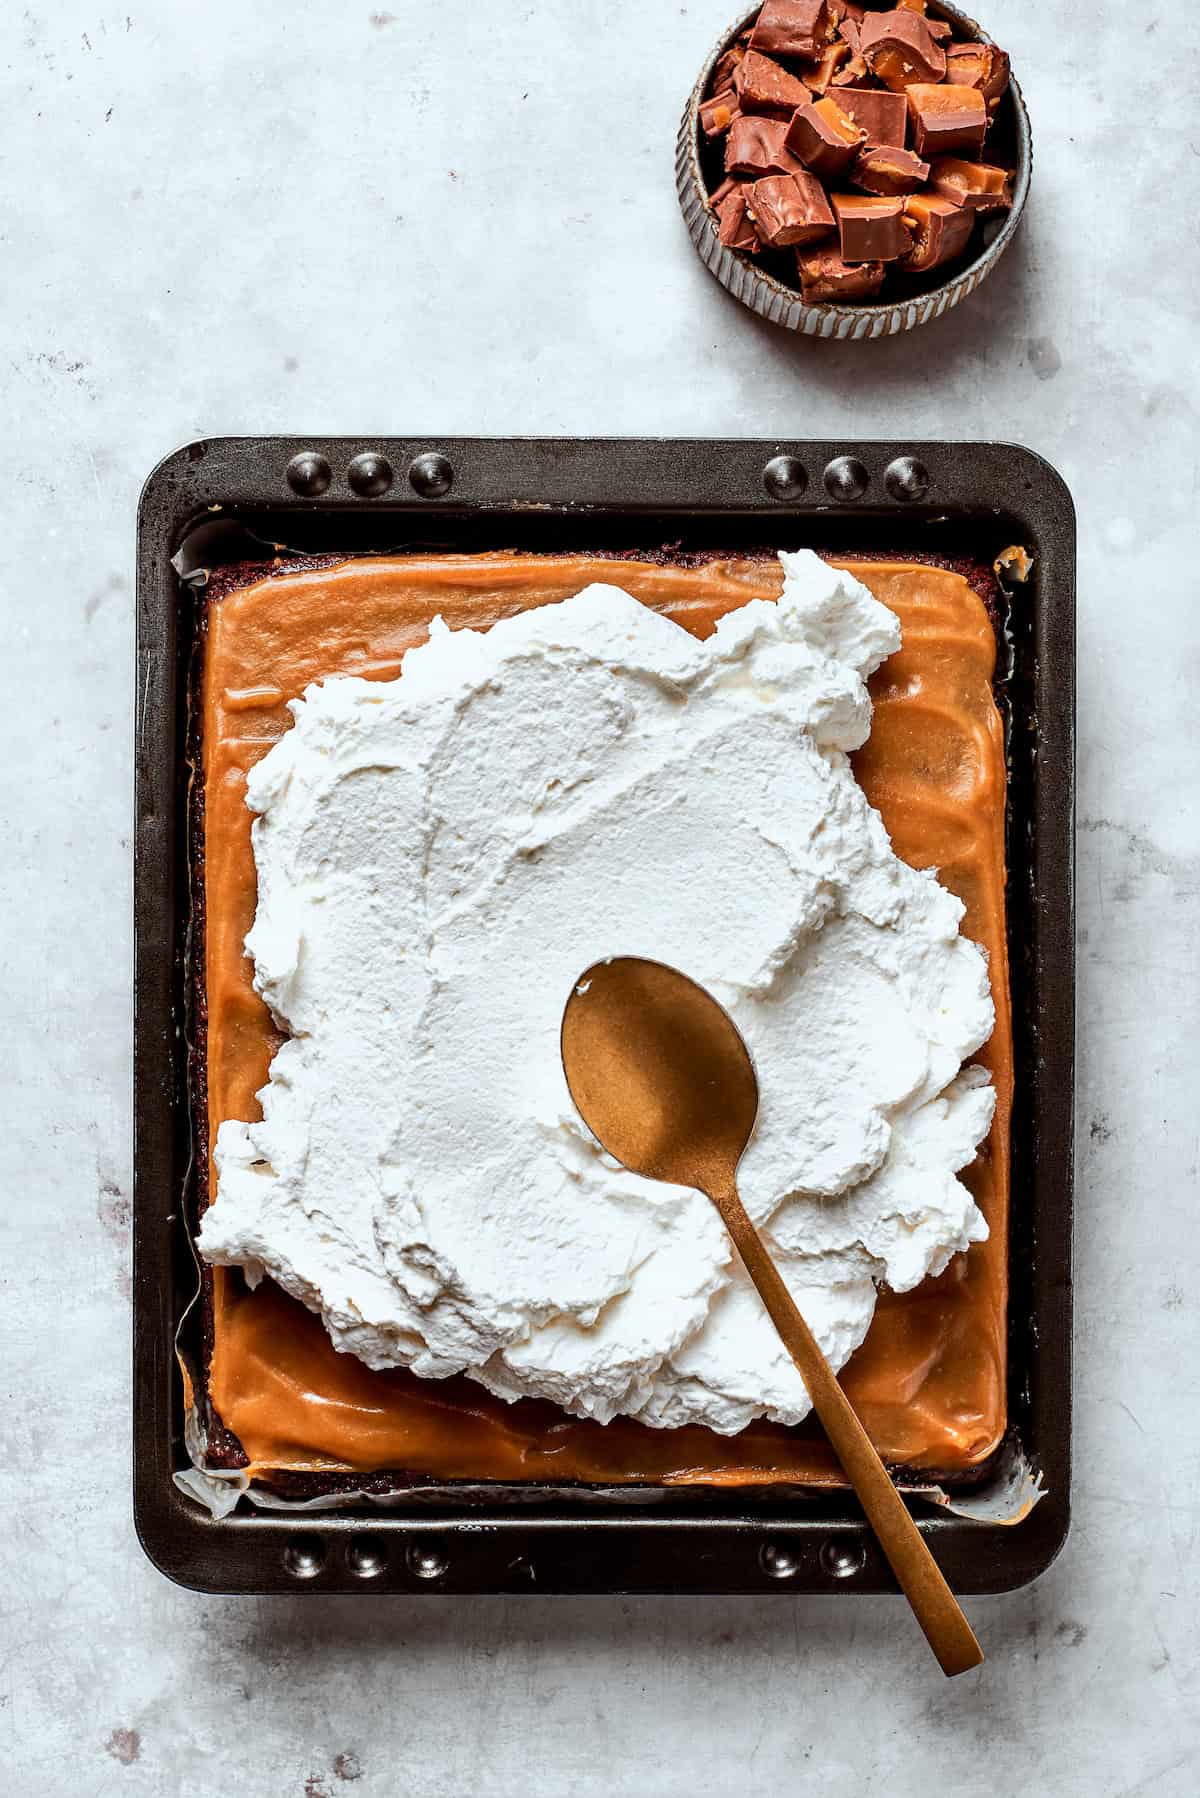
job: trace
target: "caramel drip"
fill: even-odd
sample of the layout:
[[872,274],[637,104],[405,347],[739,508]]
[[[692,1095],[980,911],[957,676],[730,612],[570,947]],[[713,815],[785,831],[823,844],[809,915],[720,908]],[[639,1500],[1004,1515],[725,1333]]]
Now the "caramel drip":
[[[990,1225],[991,1236],[909,1295],[882,1292],[869,1335],[844,1372],[844,1385],[885,1459],[923,1469],[960,1470],[984,1459],[1004,1433],[1008,1167],[1013,1069],[1004,913],[1005,770],[1001,723],[991,694],[996,642],[984,606],[962,576],[914,563],[845,562],[900,618],[905,645],[872,680],[875,725],[854,769],[902,856],[916,867],[933,867],[967,907],[964,928],[988,953],[998,1023],[981,1061],[992,1069],[998,1100],[993,1130],[965,1178]],[[522,609],[567,598],[592,581],[614,582],[702,638],[724,613],[755,597],[777,598],[781,576],[772,563],[729,560],[690,570],[580,556],[545,558],[504,555],[361,561],[266,579],[231,593],[211,608],[204,683],[205,866],[209,1124],[261,1115],[256,1098],[280,1039],[253,987],[243,941],[256,909],[256,879],[244,793],[247,771],[290,726],[287,701],[328,674],[394,679],[406,649],[424,640],[435,613],[453,628],[483,628]],[[729,1439],[698,1427],[659,1431],[622,1418],[608,1425],[573,1419],[546,1402],[497,1400],[465,1377],[431,1383],[401,1370],[377,1372],[334,1348],[319,1319],[268,1280],[250,1293],[238,1273],[214,1270],[211,1394],[216,1412],[242,1443],[253,1470],[382,1470],[464,1479],[751,1484],[783,1480],[833,1484],[841,1477],[815,1426],[755,1425]]]

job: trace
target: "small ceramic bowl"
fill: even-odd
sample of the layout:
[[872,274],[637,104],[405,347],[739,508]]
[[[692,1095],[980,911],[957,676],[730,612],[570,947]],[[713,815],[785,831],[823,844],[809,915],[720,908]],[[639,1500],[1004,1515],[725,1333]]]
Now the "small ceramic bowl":
[[[721,141],[712,146],[701,134],[698,111],[709,87],[715,63],[759,13],[758,5],[742,16],[715,47],[701,71],[685,109],[677,141],[676,186],[684,219],[698,255],[713,275],[735,298],[770,322],[809,336],[845,339],[876,337],[908,331],[948,312],[974,291],[993,269],[1016,232],[1028,194],[1032,164],[1032,142],[1028,115],[1015,77],[1000,103],[988,142],[988,158],[1014,170],[1012,210],[986,220],[970,255],[942,270],[905,278],[893,293],[870,303],[806,303],[798,290],[762,268],[751,257],[720,244],[716,218],[707,197],[723,176]],[[931,0],[930,14],[952,24],[958,41],[993,41],[978,25],[955,7]]]

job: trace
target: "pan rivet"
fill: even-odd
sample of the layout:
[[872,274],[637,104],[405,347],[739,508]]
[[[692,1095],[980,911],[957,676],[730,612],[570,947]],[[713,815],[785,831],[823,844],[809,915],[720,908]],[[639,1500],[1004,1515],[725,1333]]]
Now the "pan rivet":
[[353,1537],[346,1550],[346,1560],[350,1573],[363,1580],[378,1577],[386,1570],[387,1562],[386,1552],[369,1536]]
[[799,1571],[800,1559],[791,1549],[778,1543],[767,1542],[761,1549],[759,1558],[762,1569],[768,1576],[778,1579],[790,1578]]
[[901,501],[915,501],[924,498],[931,484],[928,470],[918,459],[908,456],[896,458],[888,467],[884,477],[886,489],[892,498]]
[[794,501],[802,496],[807,486],[807,471],[797,458],[787,455],[778,455],[768,462],[763,472],[763,484],[769,496],[780,502]]
[[440,1579],[448,1570],[448,1558],[440,1548],[428,1542],[417,1542],[410,1545],[406,1558],[410,1572],[417,1577],[426,1580]]
[[819,1559],[823,1571],[833,1578],[842,1579],[848,1578],[862,1571],[866,1558],[862,1545],[851,1540],[843,1541],[830,1537],[822,1546]]
[[369,452],[358,455],[350,462],[347,472],[348,483],[356,493],[365,498],[377,498],[386,493],[392,485],[394,477],[391,465],[383,456]]
[[426,452],[413,459],[408,472],[408,479],[414,490],[422,497],[433,498],[441,497],[450,491],[454,476],[452,466],[445,456],[435,452]]
[[324,457],[314,452],[302,452],[294,457],[287,467],[286,476],[289,485],[296,494],[303,497],[318,497],[329,487],[332,476],[330,465]]
[[831,498],[841,501],[852,501],[858,499],[866,489],[869,479],[868,473],[861,461],[848,455],[834,458],[827,466],[824,473],[824,485]]
[[317,1535],[299,1535],[291,1539],[284,1549],[283,1562],[287,1572],[297,1579],[312,1579],[321,1572],[325,1562],[325,1542]]

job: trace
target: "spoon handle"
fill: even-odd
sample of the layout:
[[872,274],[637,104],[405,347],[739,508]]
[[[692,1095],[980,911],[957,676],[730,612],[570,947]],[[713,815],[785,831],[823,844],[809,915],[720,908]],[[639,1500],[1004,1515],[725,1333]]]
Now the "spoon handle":
[[727,1187],[711,1195],[778,1332],[800,1372],[827,1435],[944,1673],[951,1677],[979,1665],[985,1658],[971,1627],[870,1440],[748,1216],[731,1179]]

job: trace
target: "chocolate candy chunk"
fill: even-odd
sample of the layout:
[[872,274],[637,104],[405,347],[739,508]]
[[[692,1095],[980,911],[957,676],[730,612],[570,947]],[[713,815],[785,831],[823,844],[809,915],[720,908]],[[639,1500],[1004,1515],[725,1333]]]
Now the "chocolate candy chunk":
[[1006,170],[997,166],[946,157],[935,160],[932,169],[932,189],[958,205],[977,212],[1010,209],[1012,202],[1010,179]]
[[946,80],[948,84],[976,87],[981,91],[990,112],[994,111],[1009,83],[1010,64],[1008,55],[994,45],[981,43],[950,45],[947,50]]
[[923,273],[951,260],[964,251],[972,235],[975,214],[937,194],[912,194],[904,203],[906,223],[914,235],[911,249],[903,259],[902,266],[911,273]]
[[850,171],[850,178],[854,184],[869,193],[882,196],[907,195],[922,186],[929,178],[931,166],[911,151],[888,146],[865,148],[855,160]]
[[734,85],[743,111],[773,115],[790,115],[793,110],[808,99],[808,93],[802,83],[768,58],[752,50],[748,52],[734,73]]
[[737,191],[739,184],[736,179],[727,176],[712,193],[709,197],[708,204],[711,209],[717,210],[730,193]]
[[797,264],[803,299],[807,302],[838,301],[853,301],[868,298],[878,293],[884,279],[885,265],[881,260],[852,265],[845,262],[836,248],[828,245],[797,251]]
[[790,124],[785,141],[787,147],[814,173],[824,178],[839,174],[866,143],[866,135],[862,128],[840,108],[835,100],[828,97],[798,108]]
[[718,59],[715,65],[710,88],[715,95],[733,84],[733,78],[737,68],[745,55],[745,48],[739,44],[735,44]]
[[828,0],[765,0],[753,29],[750,41],[753,49],[770,55],[814,58],[820,55],[834,32]]
[[839,41],[829,46],[823,53],[819,61],[802,71],[802,81],[813,94],[824,95],[839,70],[850,58],[850,49],[846,43]]
[[828,233],[833,228],[834,220],[821,185],[814,177],[806,173],[793,176],[773,176],[754,182],[749,190],[748,210],[760,239],[766,245],[773,248],[805,243]]
[[892,90],[901,91],[914,82],[940,82],[946,73],[946,55],[935,39],[925,19],[917,13],[898,9],[892,12],[867,14],[862,24],[860,34],[861,52],[873,74]]
[[891,261],[904,256],[911,248],[912,236],[903,216],[905,201],[898,198],[869,198],[835,193],[831,198],[838,225],[841,255],[846,262]]
[[721,202],[717,208],[720,242],[727,247],[753,254],[757,253],[761,245],[748,211],[748,189],[738,185]]
[[907,103],[904,95],[875,89],[846,86],[837,92],[837,104],[865,130],[867,147],[887,145],[901,147],[905,144],[907,124]]
[[699,114],[702,129],[707,137],[719,136],[727,130],[738,111],[737,97],[731,87],[701,103]]
[[760,176],[805,172],[803,163],[785,147],[788,124],[782,120],[740,114],[733,121],[726,144],[725,167],[728,174]]
[[977,156],[982,147],[988,120],[983,94],[973,87],[915,83],[907,88],[907,101],[914,132],[914,147],[921,156],[938,155],[952,151],[964,151],[970,156]]

